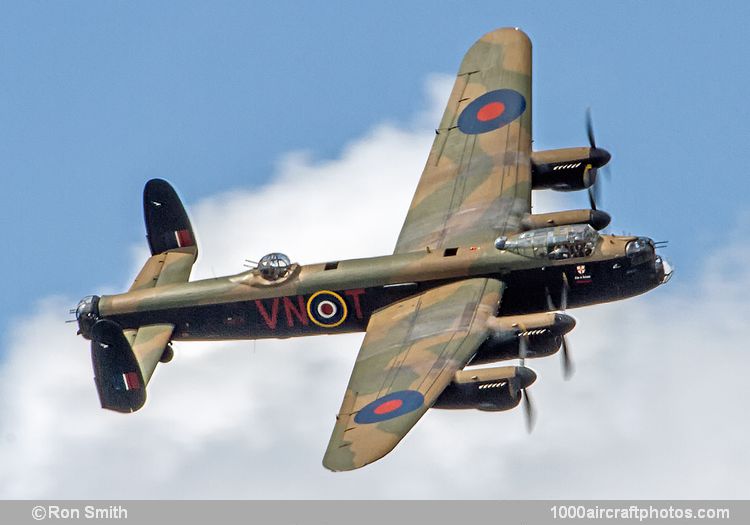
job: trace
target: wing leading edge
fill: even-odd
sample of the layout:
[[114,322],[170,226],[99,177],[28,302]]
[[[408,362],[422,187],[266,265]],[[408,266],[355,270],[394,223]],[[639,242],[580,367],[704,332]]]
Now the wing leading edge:
[[492,279],[478,278],[447,284],[390,305],[376,312],[371,318],[350,379],[323,462],[324,466],[333,471],[352,470],[369,464],[390,452],[432,405],[451,381],[456,371],[462,369],[487,337],[487,319],[496,314],[503,286],[502,282]]
[[531,42],[521,30],[504,28],[488,33],[473,45],[464,57],[432,148],[395,248],[395,253],[481,244],[495,239],[498,235],[518,231],[521,219],[531,209]]

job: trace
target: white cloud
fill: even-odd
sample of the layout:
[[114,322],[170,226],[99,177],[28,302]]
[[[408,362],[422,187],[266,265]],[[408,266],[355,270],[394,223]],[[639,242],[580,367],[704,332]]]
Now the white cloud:
[[[531,362],[541,378],[531,389],[540,417],[534,434],[526,436],[520,411],[494,414],[432,410],[387,458],[358,471],[333,475],[320,464],[362,335],[319,337],[277,341],[177,344],[175,361],[157,369],[145,409],[128,417],[98,409],[87,345],[63,322],[70,300],[58,298],[41,301],[36,312],[13,329],[0,374],[0,496],[8,498],[350,498],[495,498],[748,497],[750,462],[744,449],[749,432],[742,409],[748,396],[744,371],[750,364],[744,337],[750,275],[742,268],[750,253],[738,240],[706,259],[704,279],[689,286],[676,283],[640,299],[574,312],[580,323],[571,338],[577,373],[571,382],[562,382],[555,357]],[[407,126],[382,125],[348,145],[337,159],[316,161],[301,152],[282,158],[271,184],[255,192],[238,191],[205,199],[190,207],[202,247],[194,278],[240,271],[243,259],[283,250],[300,263],[390,253],[432,140],[431,128],[439,117],[450,82],[442,78],[430,80],[431,107]],[[554,198],[539,207],[554,207]]]

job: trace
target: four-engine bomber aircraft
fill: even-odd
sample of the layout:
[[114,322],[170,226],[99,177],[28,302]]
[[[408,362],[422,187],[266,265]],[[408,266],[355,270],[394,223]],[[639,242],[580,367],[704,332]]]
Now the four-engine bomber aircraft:
[[[126,294],[84,297],[75,310],[81,336],[90,339],[96,387],[103,408],[128,413],[140,409],[146,401],[146,387],[158,363],[173,358],[172,341],[273,338],[366,331],[322,464],[335,472],[360,468],[388,454],[429,408],[509,410],[525,399],[528,417],[532,410],[524,391],[537,377],[523,360],[550,355],[562,349],[564,371],[571,371],[564,336],[576,323],[563,310],[636,296],[666,282],[672,272],[649,238],[599,234],[609,222],[609,215],[596,209],[593,189],[597,169],[608,162],[610,154],[595,146],[589,122],[590,147],[532,152],[531,79],[531,42],[518,28],[492,31],[475,43],[464,58],[393,255],[306,265],[292,264],[284,254],[272,253],[262,258],[254,269],[231,276],[188,282],[198,252],[192,227],[177,194],[166,181],[155,179],[146,183],[143,199],[147,237],[152,255]],[[531,190],[547,188],[563,191],[590,190],[591,209],[532,215]],[[520,358],[520,366],[463,368]]]

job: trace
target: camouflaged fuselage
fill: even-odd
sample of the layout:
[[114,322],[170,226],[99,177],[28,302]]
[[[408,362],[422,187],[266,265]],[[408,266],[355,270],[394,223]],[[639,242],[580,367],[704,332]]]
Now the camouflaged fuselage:
[[[643,293],[660,283],[652,258],[647,258],[634,265],[625,253],[625,247],[634,237],[601,236],[595,251],[591,256],[563,261],[552,261],[526,257],[488,245],[423,252],[304,265],[294,265],[287,276],[275,282],[267,282],[254,270],[231,276],[137,290],[122,294],[102,297],[99,303],[100,317],[112,319],[126,329],[167,322],[175,325],[173,340],[278,338],[364,331],[373,312],[391,303],[446,283],[473,277],[491,277],[507,284],[502,301],[502,315],[549,311],[548,290],[554,298],[564,275],[570,284],[567,301],[571,308],[620,299]],[[336,326],[332,326],[311,309],[311,296],[322,291],[331,292],[334,304],[339,297],[345,305],[346,314]]]

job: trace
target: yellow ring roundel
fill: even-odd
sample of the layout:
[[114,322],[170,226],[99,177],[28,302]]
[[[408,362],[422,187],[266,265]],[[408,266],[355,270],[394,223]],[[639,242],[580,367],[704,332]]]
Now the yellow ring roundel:
[[326,290],[321,290],[313,294],[307,301],[307,313],[310,320],[315,324],[324,328],[331,328],[339,326],[346,320],[348,313],[348,309],[345,301],[340,295],[334,292]]

